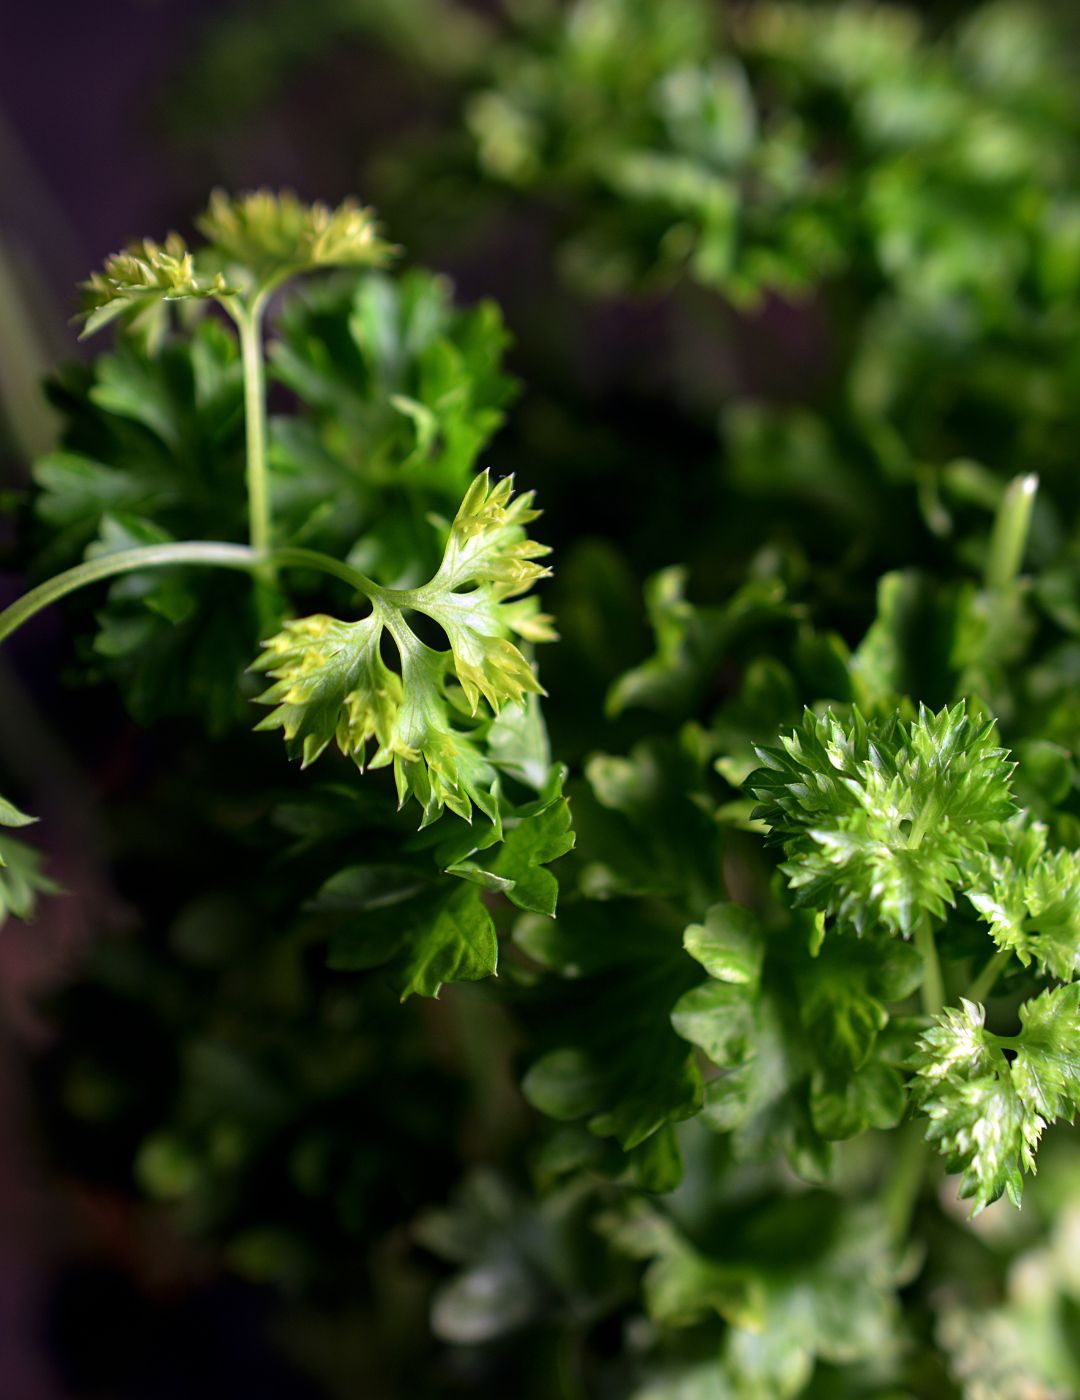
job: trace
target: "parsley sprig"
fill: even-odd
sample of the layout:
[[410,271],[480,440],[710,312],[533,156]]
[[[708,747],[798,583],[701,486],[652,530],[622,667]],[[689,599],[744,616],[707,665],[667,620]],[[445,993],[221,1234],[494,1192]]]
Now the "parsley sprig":
[[[436,995],[443,982],[488,975],[497,965],[497,932],[480,892],[501,894],[527,908],[553,912],[558,887],[542,868],[572,843],[560,771],[553,767],[536,701],[544,690],[521,647],[554,638],[553,625],[529,590],[551,573],[527,528],[537,517],[531,492],[513,496],[513,482],[469,473],[476,453],[500,420],[495,407],[508,388],[496,366],[505,337],[490,307],[460,321],[461,345],[436,332],[451,319],[444,282],[413,272],[402,289],[400,312],[421,324],[401,328],[423,361],[415,392],[403,394],[403,353],[372,340],[374,304],[381,315],[398,294],[384,281],[357,288],[355,324],[358,343],[400,447],[379,472],[398,475],[422,501],[429,460],[449,456],[462,498],[444,539],[441,563],[425,583],[409,588],[374,580],[354,565],[353,557],[393,557],[392,543],[348,539],[349,558],[306,547],[311,515],[296,529],[275,513],[266,400],[266,313],[271,296],[299,276],[342,267],[376,279],[395,251],[380,237],[372,211],[349,199],[334,209],[263,190],[233,198],[216,191],[197,225],[206,242],[194,250],[178,235],[143,241],[112,257],[83,286],[84,335],[114,323],[121,334],[117,354],[101,363],[107,431],[130,459],[124,466],[61,453],[42,465],[43,512],[85,546],[84,560],[54,574],[0,613],[0,642],[44,608],[86,587],[112,580],[113,594],[97,641],[101,656],[135,665],[132,706],[152,717],[170,664],[179,663],[193,696],[205,666],[212,720],[228,720],[241,693],[239,654],[250,659],[260,627],[266,640],[253,669],[269,673],[272,684],[259,699],[275,707],[258,728],[279,728],[307,766],[333,741],[360,769],[393,766],[398,804],[417,799],[425,828],[448,811],[469,824],[475,806],[489,819],[489,833],[449,836],[427,851],[415,883],[424,894],[405,929],[386,930],[382,957],[402,960],[404,991]],[[34,851],[5,835],[0,842],[0,913],[30,914],[35,893],[49,888]],[[320,613],[299,617],[281,576],[335,580],[366,601],[370,614],[354,622]],[[211,320],[174,339],[168,308],[216,302],[234,323],[235,339]],[[191,585],[176,569],[229,570],[250,576],[249,596]],[[305,376],[318,345],[301,323],[300,341],[281,349],[287,374]],[[209,538],[175,538],[162,520],[201,518],[195,503],[206,493]],[[430,646],[415,631],[420,614],[445,633],[447,649]],[[24,826],[31,819],[0,801],[0,826]],[[238,408],[243,413],[244,459],[231,451]],[[301,422],[290,443],[310,459],[313,445]],[[132,448],[117,420],[152,431]],[[247,543],[217,536],[246,517]],[[429,507],[416,526],[437,538],[438,515]],[[177,431],[173,417],[186,407],[198,431]],[[359,419],[369,429],[379,418],[364,404]],[[448,485],[439,481],[430,506],[441,505]],[[413,444],[396,427],[401,421],[415,424]],[[140,651],[156,680],[137,672]]]

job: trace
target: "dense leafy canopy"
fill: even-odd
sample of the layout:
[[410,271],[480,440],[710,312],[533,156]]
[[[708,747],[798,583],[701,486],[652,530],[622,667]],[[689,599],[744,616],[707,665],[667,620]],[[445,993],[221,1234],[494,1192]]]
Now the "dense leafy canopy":
[[[93,1141],[113,1134],[144,1184],[251,1276],[373,1299],[348,1270],[371,1241],[376,1202],[401,1184],[403,1216],[447,1198],[457,1156],[485,1167],[416,1227],[416,1239],[455,1270],[434,1292],[432,1326],[492,1393],[558,1394],[573,1366],[579,1391],[645,1400],[1001,1396],[1076,1392],[1076,1275],[1054,1237],[1076,1227],[1068,1139],[1049,1130],[1079,1105],[1080,538],[1076,537],[1080,224],[1075,193],[1080,105],[1054,25],[1008,2],[985,6],[942,35],[899,6],[600,1],[507,7],[497,21],[432,2],[358,7],[354,22],[451,87],[464,124],[432,155],[420,143],[384,160],[394,236],[442,261],[452,240],[529,221],[529,286],[512,313],[530,396],[494,444],[512,394],[495,307],[458,308],[444,277],[382,270],[389,252],[364,208],[216,195],[199,225],[209,247],[143,243],[91,280],[88,329],[116,316],[115,348],[54,384],[65,440],[38,468],[36,572],[156,540],[245,535],[243,366],[232,328],[200,311],[317,270],[269,310],[268,374],[284,390],[268,427],[274,544],[322,551],[351,570],[356,593],[312,571],[285,569],[260,593],[244,577],[139,570],[114,583],[93,624],[74,602],[76,675],[113,678],[139,720],[177,715],[194,730],[174,760],[187,779],[157,788],[161,830],[128,812],[123,839],[167,891],[176,849],[207,852],[200,888],[150,895],[138,945],[100,956],[66,1011],[87,1033],[61,1074],[68,1114]],[[165,1067],[137,1107],[101,1104],[86,1087],[131,1019]],[[258,694],[244,673],[261,642],[268,718],[312,772],[295,774],[235,732]],[[559,569],[551,580],[502,464],[540,491]],[[956,1192],[977,1212],[1025,1190],[1024,1218],[967,1221]],[[341,33],[343,7],[311,2],[311,32]],[[535,584],[564,634],[536,672],[529,647],[552,636]],[[455,984],[426,1021],[395,1002]],[[594,376],[594,349],[627,339]],[[202,726],[230,738],[205,752]]]

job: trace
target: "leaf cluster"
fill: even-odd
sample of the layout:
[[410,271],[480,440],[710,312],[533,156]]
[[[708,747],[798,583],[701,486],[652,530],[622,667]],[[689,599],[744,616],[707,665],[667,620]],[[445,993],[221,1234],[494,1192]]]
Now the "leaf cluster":
[[862,932],[879,928],[909,937],[922,917],[943,919],[958,887],[971,880],[972,866],[998,835],[1000,823],[1014,812],[1007,751],[997,744],[993,723],[977,723],[962,702],[935,715],[923,708],[910,724],[896,715],[884,722],[865,719],[856,707],[847,726],[830,713],[819,717],[807,711],[802,725],[777,747],[757,750],[763,766],[748,776],[745,784],[762,802],[753,814],[765,821],[788,858],[782,869],[799,905],[808,905]]

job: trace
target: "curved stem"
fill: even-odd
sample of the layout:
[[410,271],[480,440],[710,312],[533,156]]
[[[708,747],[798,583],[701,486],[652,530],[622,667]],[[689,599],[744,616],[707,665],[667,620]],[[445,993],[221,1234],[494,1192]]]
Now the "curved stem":
[[330,575],[352,586],[355,590],[371,600],[391,594],[392,590],[385,589],[359,571],[347,564],[321,552],[299,547],[281,547],[267,552],[266,560],[280,567],[305,568]]
[[67,595],[93,583],[136,570],[176,564],[208,565],[250,571],[258,560],[251,547],[210,541],[194,541],[147,546],[91,559],[59,574],[23,595],[0,614],[0,643],[38,612]]
[[59,574],[25,594],[0,613],[0,639],[1,643],[38,612],[79,589],[107,579],[143,569],[180,565],[210,566],[253,572],[266,564],[309,569],[335,577],[373,601],[384,591],[355,569],[321,552],[299,548],[286,548],[261,554],[249,546],[213,541],[187,541],[165,543],[120,552],[88,560]]
[[988,997],[1003,970],[1012,956],[1011,949],[998,949],[971,984],[967,994],[971,1001],[981,1003]]

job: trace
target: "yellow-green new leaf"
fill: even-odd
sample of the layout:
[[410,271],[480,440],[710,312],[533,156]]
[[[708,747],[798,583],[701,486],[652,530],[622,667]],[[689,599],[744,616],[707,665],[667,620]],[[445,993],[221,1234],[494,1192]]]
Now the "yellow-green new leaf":
[[[527,538],[524,526],[536,516],[529,494],[513,500],[510,479],[491,487],[486,472],[472,484],[454,521],[439,571],[426,586],[398,591],[368,584],[372,613],[353,624],[321,615],[290,622],[265,644],[253,667],[269,674],[274,682],[259,699],[275,707],[258,728],[282,728],[290,748],[309,765],[333,742],[362,768],[393,765],[400,803],[414,796],[424,808],[423,826],[436,819],[446,807],[468,821],[475,804],[495,823],[497,816],[497,758],[485,748],[490,726],[502,707],[542,690],[532,668],[510,638],[514,634],[536,641],[552,636],[548,618],[536,611],[534,600],[516,597],[549,571],[534,561],[548,550]],[[418,639],[407,618],[419,611],[442,625],[452,645],[449,652],[436,651]],[[386,664],[381,649],[388,636],[400,662],[400,673]],[[479,713],[481,698],[490,710]]]
[[550,617],[538,612],[532,599],[508,603],[551,572],[537,561],[551,552],[548,547],[530,539],[525,527],[540,515],[532,506],[532,492],[513,498],[513,477],[505,478],[492,486],[486,471],[475,479],[464,498],[453,523],[440,568],[430,584],[412,592],[411,604],[441,625],[450,641],[456,674],[474,714],[482,696],[496,714],[504,702],[521,704],[528,692],[543,693],[531,667],[506,634],[513,633],[532,643],[555,639]]
[[144,310],[155,302],[225,297],[234,294],[235,288],[228,285],[222,273],[204,274],[197,270],[194,257],[181,236],[173,232],[161,243],[144,239],[107,258],[103,269],[92,274],[81,286],[80,314],[84,321],[81,337],[91,335],[119,316]]
[[258,286],[273,284],[290,274],[325,267],[353,266],[384,267],[396,249],[380,237],[373,212],[350,198],[333,208],[321,202],[306,204],[290,191],[275,192],[263,189],[234,197],[215,189],[205,213],[196,221],[200,231],[224,260],[249,272]]

